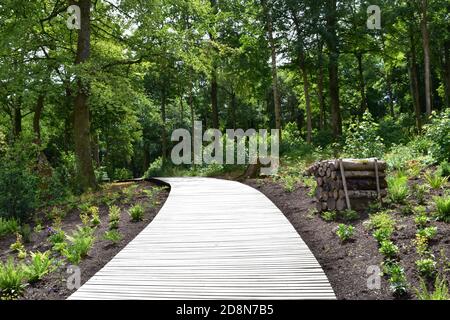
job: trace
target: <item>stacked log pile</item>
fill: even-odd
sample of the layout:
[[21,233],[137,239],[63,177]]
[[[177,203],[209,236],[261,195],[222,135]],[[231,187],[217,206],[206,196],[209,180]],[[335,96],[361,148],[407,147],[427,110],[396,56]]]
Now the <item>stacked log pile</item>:
[[368,204],[376,200],[380,200],[387,195],[387,186],[385,170],[387,166],[385,162],[374,159],[343,159],[341,160],[330,160],[318,162],[308,168],[306,173],[311,176],[314,176],[317,182],[316,197],[316,204],[318,212],[351,209],[358,210],[366,208]]

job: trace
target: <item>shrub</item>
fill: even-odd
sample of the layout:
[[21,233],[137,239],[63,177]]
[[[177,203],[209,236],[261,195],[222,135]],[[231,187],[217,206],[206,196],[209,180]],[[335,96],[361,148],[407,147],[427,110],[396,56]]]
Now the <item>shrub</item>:
[[432,259],[422,259],[416,261],[416,266],[420,275],[428,278],[432,278],[434,275],[436,271],[436,267],[437,263]]
[[447,196],[439,197],[435,197],[434,199],[436,207],[436,215],[437,219],[438,219],[445,222],[450,223],[450,197],[448,194]]
[[344,224],[340,224],[336,233],[342,242],[345,242],[349,240],[353,237],[355,230],[356,229],[352,226],[347,226]]
[[113,177],[114,180],[128,180],[133,178],[133,175],[131,171],[125,168],[118,168],[114,170]]
[[440,176],[443,177],[450,177],[450,163],[447,161],[443,161],[439,166],[437,171]]
[[122,234],[117,230],[109,230],[104,233],[103,238],[105,240],[110,241],[114,244],[116,244],[120,242],[123,238]]
[[388,259],[392,259],[396,257],[399,252],[399,251],[398,247],[391,241],[389,240],[385,240],[380,243],[380,247],[379,252],[383,255]]
[[398,175],[396,176],[390,176],[387,180],[388,184],[389,198],[392,202],[397,203],[404,203],[409,194],[408,181],[407,176]]
[[0,218],[0,237],[1,237],[18,232],[20,227],[20,226],[17,220],[13,218],[9,219],[5,219],[1,217]]
[[138,204],[130,208],[129,213],[133,222],[136,222],[143,221],[144,215],[144,210],[142,206]]
[[17,252],[19,260],[20,259],[25,259],[27,255],[27,253],[22,241],[22,236],[20,233],[16,233],[16,242],[11,244],[9,248],[15,252]]
[[44,276],[54,271],[57,268],[54,264],[54,259],[50,258],[50,251],[48,251],[43,253],[39,252],[35,253],[31,252],[31,263],[25,267],[25,271],[28,281],[31,283],[41,280]]
[[425,204],[425,196],[428,192],[429,190],[428,186],[424,185],[414,184],[412,188],[413,195],[417,200],[418,204],[422,205]]
[[430,187],[436,190],[441,188],[444,187],[448,180],[448,178],[447,177],[443,177],[437,172],[433,173],[429,171],[424,174],[424,177],[426,181]]
[[121,215],[121,211],[119,207],[115,206],[111,206],[110,208],[109,206],[109,228],[110,230],[117,229],[119,228],[119,224]]
[[22,238],[25,243],[29,243],[31,242],[31,238],[33,231],[29,224],[23,224],[20,228],[19,233],[21,234]]
[[78,227],[77,231],[73,232],[72,236],[67,236],[68,243],[67,248],[63,249],[63,254],[67,259],[70,263],[77,264],[88,254],[94,243],[95,239],[93,235],[93,229],[84,227],[85,228]]
[[26,275],[22,264],[15,265],[12,257],[10,257],[5,264],[0,261],[0,297],[3,299],[14,299],[19,297],[24,290],[25,286]]
[[26,220],[33,214],[37,204],[39,191],[38,187],[39,183],[39,178],[35,172],[34,168],[38,153],[38,149],[32,144],[19,141],[9,148],[6,153],[2,158],[0,162],[0,212],[7,218],[15,218],[21,220]]
[[383,241],[391,240],[390,239],[391,237],[393,232],[391,229],[387,228],[379,228],[381,229],[377,229],[373,234],[374,237],[380,245]]
[[417,253],[422,256],[427,254],[428,253],[429,245],[428,247],[429,241],[430,240],[426,237],[422,235],[418,234],[416,234],[416,237],[414,241],[416,248]]
[[430,221],[429,217],[427,216],[426,212],[417,212],[415,218],[415,223],[418,228],[421,229],[425,228],[426,226]]
[[438,161],[450,161],[450,108],[446,108],[441,114],[434,112],[432,118],[431,124],[425,126],[426,137],[431,141],[430,152],[434,159]]
[[420,284],[420,289],[416,289],[416,294],[419,300],[450,300],[450,296],[447,281],[444,277],[437,276],[434,285],[434,291],[432,292],[429,291],[425,282],[422,278]]
[[99,208],[95,206],[91,206],[89,210],[90,211],[91,219],[90,221],[92,226],[95,227],[99,226],[101,223],[100,217],[99,214]]
[[146,178],[150,178],[160,176],[163,169],[163,162],[162,157],[159,157],[152,163],[146,172],[145,175]]
[[360,218],[360,217],[359,213],[353,210],[351,210],[347,209],[339,213],[340,217],[345,221],[354,221]]
[[363,118],[360,122],[353,123],[347,128],[344,135],[345,137],[345,141],[344,152],[352,157],[363,158],[375,157],[382,158],[384,154],[385,148],[382,138],[378,134],[379,125],[374,120],[371,114],[367,111],[363,116]]

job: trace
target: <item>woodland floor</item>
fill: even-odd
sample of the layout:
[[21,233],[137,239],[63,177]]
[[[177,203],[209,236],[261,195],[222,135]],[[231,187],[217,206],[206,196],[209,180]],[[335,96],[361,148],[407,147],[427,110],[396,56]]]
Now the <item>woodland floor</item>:
[[[381,290],[368,290],[367,285],[367,267],[372,266],[380,266],[383,257],[378,251],[378,245],[371,233],[363,224],[368,218],[368,213],[361,213],[360,219],[352,223],[356,230],[354,241],[342,244],[336,234],[336,228],[341,222],[325,222],[315,211],[315,205],[313,199],[308,196],[308,188],[297,186],[294,192],[286,192],[280,184],[269,179],[263,180],[252,180],[245,180],[244,183],[255,188],[272,200],[285,215],[312,251],[326,273],[338,299],[345,300],[390,300],[394,299],[386,279],[382,277]],[[401,207],[393,206],[395,219],[398,227],[393,237],[393,241],[399,246],[400,252],[399,256],[401,264],[404,268],[409,282],[408,295],[396,299],[415,299],[415,288],[420,287],[420,280],[416,270],[415,261],[419,259],[413,242],[415,238],[416,228],[413,215],[406,216],[399,213]],[[431,225],[438,227],[438,235],[430,244],[437,260],[445,261],[448,268],[448,260],[450,256],[450,224],[432,221]],[[429,199],[444,192],[441,191],[433,191],[426,197]],[[423,183],[423,181],[417,180],[409,183]],[[443,251],[446,258],[440,259]],[[414,199],[408,200],[414,204]],[[433,281],[428,281],[429,287]]]
[[[101,222],[101,224],[95,231],[96,240],[87,258],[83,259],[79,265],[81,273],[81,284],[83,284],[102,268],[149,224],[153,220],[168,197],[168,191],[164,190],[158,193],[155,200],[154,205],[148,206],[149,199],[141,190],[155,188],[156,184],[149,182],[139,182],[136,190],[131,200],[126,201],[122,198],[115,204],[121,208],[121,217],[119,228],[123,238],[119,243],[114,245],[109,241],[103,240],[102,236],[108,229],[108,207],[104,204],[98,204]],[[28,300],[60,300],[65,299],[71,295],[74,291],[68,289],[66,284],[68,262],[59,266],[57,270],[47,276],[42,280],[32,285],[28,285],[21,299]],[[30,243],[25,243],[26,251],[39,251],[43,252],[51,249],[51,244],[47,241],[48,233],[45,227],[40,233],[33,233]],[[74,209],[67,213],[66,217],[62,220],[62,229],[68,234],[81,224],[79,209]],[[0,240],[0,260],[4,261],[10,256],[16,255],[9,248],[12,243],[15,242],[15,236],[11,235]],[[131,222],[128,212],[129,207],[138,203],[142,203],[145,209],[144,221],[135,223]],[[134,183],[121,183],[113,185],[109,191],[119,192]],[[50,221],[45,221],[44,226],[51,225]],[[101,191],[96,198],[101,199]]]

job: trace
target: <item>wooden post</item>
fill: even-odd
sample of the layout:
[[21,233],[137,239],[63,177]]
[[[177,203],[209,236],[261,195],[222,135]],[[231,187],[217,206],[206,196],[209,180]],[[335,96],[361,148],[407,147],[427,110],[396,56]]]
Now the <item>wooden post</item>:
[[351,206],[350,199],[348,193],[347,185],[346,180],[344,168],[343,164],[342,159],[339,159],[339,163],[342,179],[345,195],[347,207],[348,210],[351,210]]
[[376,157],[374,160],[375,171],[376,179],[376,184],[378,197],[378,201],[382,204],[382,200],[380,186],[379,176],[378,167],[378,160]]

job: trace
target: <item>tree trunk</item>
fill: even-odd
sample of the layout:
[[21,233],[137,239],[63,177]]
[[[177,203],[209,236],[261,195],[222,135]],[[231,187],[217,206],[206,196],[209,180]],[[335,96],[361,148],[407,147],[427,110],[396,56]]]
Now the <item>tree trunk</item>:
[[421,115],[420,98],[419,88],[418,75],[417,69],[418,69],[417,63],[415,42],[413,33],[411,30],[410,35],[410,40],[411,50],[410,54],[411,56],[409,66],[410,72],[410,83],[412,98],[414,109],[416,121],[416,126],[419,132],[421,131],[422,127]]
[[431,63],[430,36],[428,28],[428,16],[427,12],[428,8],[428,0],[421,0],[421,28],[423,45],[424,57],[425,79],[425,92],[426,108],[426,112],[427,116],[430,116],[432,111],[432,101],[431,80],[432,82],[431,73]]
[[18,104],[14,106],[13,113],[13,133],[14,139],[16,139],[20,137],[22,130],[22,115],[21,106],[22,105]]
[[235,131],[237,128],[237,122],[236,111],[237,105],[236,98],[236,94],[233,92],[231,95],[231,108],[232,126]]
[[33,121],[33,131],[35,136],[35,140],[36,144],[41,144],[41,133],[40,122],[44,105],[45,96],[40,94],[37,100],[34,112]]
[[324,87],[324,83],[323,62],[323,45],[321,42],[319,46],[319,50],[318,59],[319,65],[318,92],[318,96],[320,115],[320,128],[322,131],[325,127],[325,108]]
[[311,145],[312,139],[312,116],[310,96],[310,86],[308,78],[308,75],[306,67],[305,56],[303,49],[301,48],[299,51],[300,70],[301,70],[303,78],[303,87],[304,91],[306,108],[307,124],[307,143]]
[[361,98],[360,107],[360,111],[361,115],[364,114],[367,109],[367,99],[366,94],[365,81],[363,71],[363,53],[359,52],[355,54],[358,62],[358,72],[360,91]]
[[162,129],[162,160],[164,164],[166,163],[167,159],[167,142],[166,121],[166,95],[165,90],[163,90],[161,100],[161,109]]
[[329,51],[329,92],[331,104],[331,113],[333,133],[335,138],[341,137],[342,131],[342,121],[340,108],[339,87],[339,59],[337,29],[337,0],[327,0],[328,5],[327,8],[326,18],[328,35],[327,40],[327,44]]
[[444,68],[443,73],[443,77],[445,92],[445,103],[446,107],[450,107],[450,41],[446,41],[444,45],[444,62],[443,66]]
[[[273,26],[272,13],[270,7],[269,9],[266,3],[266,8],[267,28],[269,43],[271,51],[272,76],[272,84],[274,103],[275,125],[275,129],[281,130],[281,104],[278,87],[278,78],[276,52],[276,47],[274,38],[273,33]],[[281,131],[280,133],[280,140],[281,138]]]
[[[74,103],[74,113],[73,117],[74,125],[74,137],[78,176],[80,187],[84,192],[97,186],[92,162],[90,128],[90,118],[88,102],[88,94],[89,86],[84,79],[79,78],[77,81],[77,92]],[[81,13],[81,28],[78,33],[78,39],[76,59],[75,64],[79,65],[85,63],[90,58],[90,16],[91,0],[80,0],[78,3]]]
[[213,129],[219,129],[219,125],[218,106],[218,91],[217,76],[217,72],[216,68],[212,71],[211,88],[211,95],[212,115],[212,121]]

